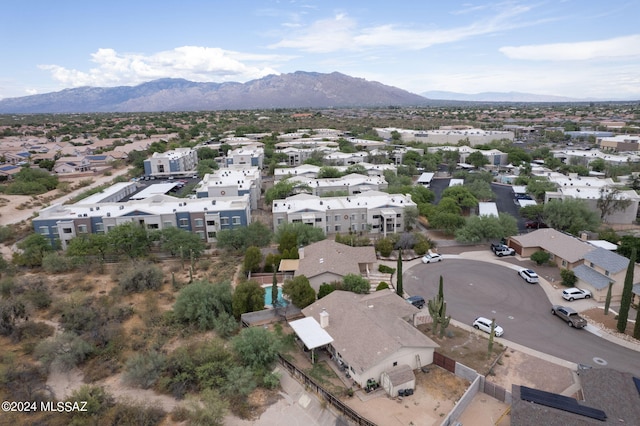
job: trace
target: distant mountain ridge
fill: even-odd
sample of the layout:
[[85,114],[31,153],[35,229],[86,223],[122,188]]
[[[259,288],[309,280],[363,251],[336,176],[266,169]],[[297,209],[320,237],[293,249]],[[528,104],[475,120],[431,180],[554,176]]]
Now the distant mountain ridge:
[[471,94],[443,91],[427,91],[420,94],[432,100],[439,100],[467,102],[495,102],[518,103],[530,103],[541,102],[546,103],[553,102],[555,103],[574,102],[603,101],[596,99],[580,99],[560,96],[548,95],[542,95],[519,92],[484,92],[475,94]]
[[421,96],[398,88],[335,72],[328,74],[298,71],[293,73],[269,76],[244,83],[201,83],[180,79],[160,79],[134,86],[104,87],[83,87],[23,97],[0,100],[0,113],[78,113],[101,112],[145,112],[292,108],[371,107],[398,106],[425,106],[430,104],[429,100]]

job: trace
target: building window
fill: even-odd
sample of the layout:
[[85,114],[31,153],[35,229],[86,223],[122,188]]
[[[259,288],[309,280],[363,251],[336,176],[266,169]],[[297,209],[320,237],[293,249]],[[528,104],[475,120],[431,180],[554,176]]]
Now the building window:
[[224,226],[228,226],[229,224],[229,218],[227,217],[224,217],[220,218],[221,225]]
[[173,227],[173,222],[169,221],[165,221],[164,223],[163,221],[163,228],[168,228]]
[[87,225],[81,224],[83,225],[78,225],[78,233],[84,234],[88,233]]
[[606,270],[605,272],[605,276],[608,276],[606,277],[610,276],[610,271]]
[[329,222],[330,220],[330,216],[327,215],[326,218],[326,222]]
[[69,234],[73,233],[73,232],[72,228],[63,228],[63,233],[65,234]]
[[356,220],[356,214],[351,214],[351,219],[352,221]]
[[240,217],[238,216],[233,216],[232,219],[232,224],[235,225],[240,225],[241,223]]
[[189,220],[186,218],[183,218],[179,219],[179,226],[182,227],[188,227],[189,225]]
[[95,232],[100,234],[104,233],[104,224],[102,223],[96,223],[95,226]]
[[368,224],[364,223],[362,224],[361,225],[361,230],[364,231],[367,229],[367,225]]
[[49,227],[47,226],[40,226],[39,229],[39,233],[42,235],[49,235]]
[[215,226],[215,221],[213,220],[209,220],[206,222],[207,226]]
[[204,225],[204,220],[199,218],[194,220],[195,226],[196,227],[203,227]]
[[159,224],[147,224],[147,229],[159,229]]
[[337,224],[339,225],[335,225],[335,232],[340,232],[341,228],[341,225]]
[[204,240],[205,239],[205,235],[204,231],[197,231],[194,233],[200,237],[200,239]]
[[361,214],[361,220],[366,220],[366,216],[363,212],[363,214]]
[[565,267],[567,266],[567,262],[566,260],[562,260],[562,266]]
[[209,231],[207,235],[208,235],[209,238],[216,238],[217,233],[214,231]]
[[337,222],[339,221],[339,215],[335,215],[334,217],[334,221]]

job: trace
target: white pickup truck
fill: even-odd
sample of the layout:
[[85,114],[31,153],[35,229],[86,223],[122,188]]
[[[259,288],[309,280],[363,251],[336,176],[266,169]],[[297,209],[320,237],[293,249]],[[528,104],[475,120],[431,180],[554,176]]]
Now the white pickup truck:
[[515,251],[514,249],[502,244],[491,244],[491,248],[495,255],[499,257],[508,256],[508,255],[513,256],[515,255]]

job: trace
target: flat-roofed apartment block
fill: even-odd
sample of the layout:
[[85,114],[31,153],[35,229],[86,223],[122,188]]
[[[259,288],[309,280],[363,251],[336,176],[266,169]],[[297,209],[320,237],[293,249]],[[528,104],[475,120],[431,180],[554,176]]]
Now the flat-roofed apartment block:
[[163,153],[154,153],[151,158],[143,161],[146,176],[164,177],[177,176],[186,176],[195,172],[198,162],[197,151],[190,148],[177,148],[174,150],[167,151]]
[[422,142],[426,144],[437,145],[455,145],[461,141],[468,141],[471,146],[483,144],[487,144],[495,140],[507,139],[513,142],[514,136],[514,131],[505,131],[491,130],[487,131],[466,126],[443,126],[437,130],[416,130],[392,128],[376,128],[375,130],[379,136],[389,140],[392,136],[392,132],[397,132],[400,136],[402,141],[407,142]]
[[640,135],[617,135],[614,136],[598,138],[596,143],[600,148],[604,150],[608,150],[617,152],[632,151],[636,151],[640,150]]
[[274,200],[272,209],[274,229],[283,223],[303,223],[320,228],[327,234],[332,234],[351,231],[358,232],[368,231],[372,233],[386,235],[392,233],[402,232],[404,228],[405,209],[409,207],[417,208],[416,202],[411,201],[411,195],[391,194],[375,191],[369,191],[351,196],[331,197],[323,198],[308,194],[300,194],[281,200]]
[[291,177],[289,181],[298,182],[301,184],[306,185],[310,188],[313,195],[321,196],[326,195],[353,195],[370,191],[381,191],[386,189],[388,185],[384,177],[371,177],[359,174],[353,173],[339,178],[324,178],[319,179],[299,177]]
[[227,197],[236,197],[248,194],[250,198],[251,209],[257,209],[261,193],[261,174],[258,167],[240,166],[233,165],[228,168],[220,169],[211,174],[206,174],[195,190],[198,198]]
[[190,199],[185,199],[159,194],[147,198],[121,202],[113,201],[128,191],[128,187],[119,187],[107,194],[95,194],[103,196],[103,200],[89,198],[72,205],[55,204],[41,210],[37,218],[32,221],[35,232],[47,237],[54,246],[59,242],[64,250],[69,241],[79,235],[94,233],[98,234],[107,233],[116,226],[130,222],[136,223],[148,230],[161,230],[170,227],[176,227],[194,233],[207,242],[216,241],[217,232],[224,229],[230,229],[248,225],[251,221],[249,194],[235,197]]
[[[276,182],[289,177],[299,176],[305,178],[316,178],[322,167],[309,164],[303,164],[299,166],[283,168],[276,168],[274,171],[274,178]],[[374,164],[363,162],[358,164],[358,167],[362,166],[367,172],[368,176],[384,176],[384,171],[390,171],[397,175],[397,169],[395,165],[391,164]],[[350,166],[330,166],[343,173],[348,170]]]
[[245,146],[227,152],[225,164],[228,166],[234,165],[241,166],[251,166],[261,168],[263,167],[264,155],[264,150],[262,147],[252,146]]

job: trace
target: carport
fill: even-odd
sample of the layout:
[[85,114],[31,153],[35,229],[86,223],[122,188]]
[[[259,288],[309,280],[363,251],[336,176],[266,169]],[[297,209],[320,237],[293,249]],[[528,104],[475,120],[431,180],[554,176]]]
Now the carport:
[[305,347],[311,351],[311,358],[313,364],[315,361],[315,349],[332,343],[334,339],[329,335],[313,317],[307,317],[289,323],[292,328],[298,337],[304,343]]

